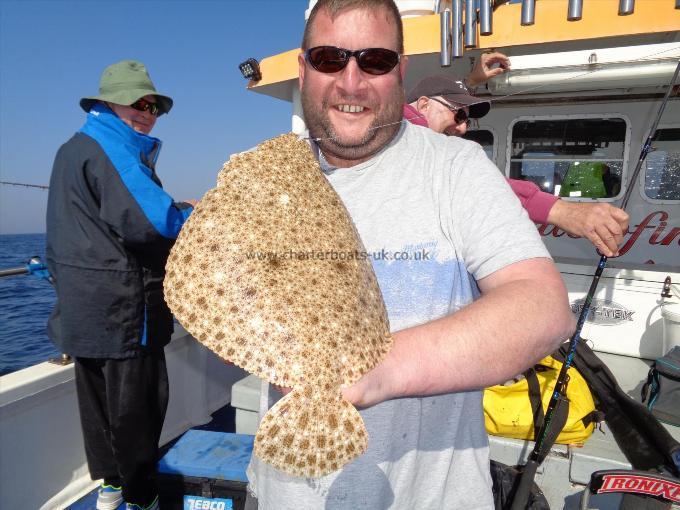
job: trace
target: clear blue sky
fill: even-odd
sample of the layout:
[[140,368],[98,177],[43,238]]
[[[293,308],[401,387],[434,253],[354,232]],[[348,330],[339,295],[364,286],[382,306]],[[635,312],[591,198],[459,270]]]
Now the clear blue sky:
[[[0,180],[47,185],[55,152],[83,123],[85,115],[78,105],[80,97],[97,94],[100,74],[107,65],[125,59],[136,59],[146,63],[158,91],[174,98],[175,103],[171,114],[160,118],[151,134],[164,141],[157,168],[166,190],[176,199],[199,198],[214,185],[217,173],[228,156],[291,129],[291,103],[248,91],[238,68],[239,63],[250,57],[257,59],[299,47],[308,0],[130,1],[0,0]],[[44,232],[47,191],[0,185],[0,234]]]

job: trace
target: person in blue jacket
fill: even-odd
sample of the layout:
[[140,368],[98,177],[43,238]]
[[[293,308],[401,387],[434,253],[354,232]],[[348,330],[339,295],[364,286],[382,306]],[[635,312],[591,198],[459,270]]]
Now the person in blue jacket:
[[101,75],[99,96],[82,98],[79,105],[88,113],[84,126],[58,150],[52,171],[47,208],[47,265],[54,279],[57,301],[48,323],[48,335],[58,348],[75,359],[76,385],[88,467],[93,480],[103,479],[96,505],[97,510],[114,510],[125,501],[128,509],[158,509],[158,492],[155,479],[159,439],[168,401],[168,384],[164,348],[173,333],[173,318],[163,298],[163,281],[167,256],[195,201],[177,202],[162,189],[155,167],[162,141],[149,135],[158,117],[172,109],[172,99],[157,92],[143,63],[127,60],[108,66]]

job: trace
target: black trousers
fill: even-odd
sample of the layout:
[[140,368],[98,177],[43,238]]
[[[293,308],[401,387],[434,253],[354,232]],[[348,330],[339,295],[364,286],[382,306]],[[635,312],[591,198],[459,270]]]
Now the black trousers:
[[75,358],[76,385],[88,467],[93,480],[103,478],[109,485],[122,486],[124,501],[142,506],[150,505],[157,495],[156,472],[159,453],[158,444],[168,402],[168,379],[164,352],[161,348],[158,352],[147,352],[138,357],[127,359],[107,359]]

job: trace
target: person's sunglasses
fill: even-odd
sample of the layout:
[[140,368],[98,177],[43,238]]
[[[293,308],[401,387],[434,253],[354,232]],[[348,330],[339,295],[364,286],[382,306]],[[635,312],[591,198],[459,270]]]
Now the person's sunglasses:
[[333,73],[338,72],[346,67],[351,57],[355,57],[358,65],[361,70],[369,74],[376,75],[382,75],[391,71],[400,61],[400,54],[395,51],[383,48],[370,48],[358,50],[351,50],[330,46],[318,46],[306,50],[304,54],[307,62],[316,70],[323,73]]
[[433,97],[429,97],[429,99],[438,103],[444,106],[448,109],[454,113],[454,120],[456,124],[460,124],[464,122],[469,124],[470,122],[469,114],[465,111],[464,107],[455,107],[440,100]]
[[157,117],[161,112],[159,106],[155,103],[150,102],[142,98],[140,98],[135,102],[130,105],[130,107],[136,110],[144,112],[145,111],[149,111],[152,115]]

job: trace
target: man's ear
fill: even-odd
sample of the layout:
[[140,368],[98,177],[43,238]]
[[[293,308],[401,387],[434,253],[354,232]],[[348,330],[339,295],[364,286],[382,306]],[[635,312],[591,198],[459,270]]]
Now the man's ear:
[[298,56],[299,76],[299,89],[302,90],[304,79],[306,68],[306,63],[304,55],[304,53],[300,53]]
[[423,111],[427,109],[429,105],[430,99],[426,96],[422,96],[417,99],[416,103],[416,107],[418,111]]

